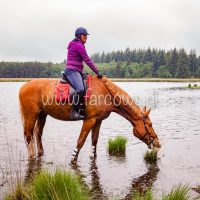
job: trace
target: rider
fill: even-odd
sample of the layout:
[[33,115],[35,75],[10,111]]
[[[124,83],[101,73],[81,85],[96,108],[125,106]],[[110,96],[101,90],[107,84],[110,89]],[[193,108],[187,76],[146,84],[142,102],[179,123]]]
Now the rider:
[[64,71],[67,78],[76,91],[73,98],[73,103],[71,112],[70,117],[72,119],[82,119],[85,117],[79,114],[80,107],[80,104],[83,99],[85,90],[84,87],[82,76],[83,69],[84,65],[83,66],[83,61],[97,74],[98,78],[102,79],[102,74],[101,76],[98,69],[89,57],[87,53],[85,47],[84,43],[85,44],[87,40],[87,35],[89,35],[86,29],[82,27],[80,27],[76,29],[75,33],[75,37],[69,44],[67,48],[68,50],[67,58],[66,67]]

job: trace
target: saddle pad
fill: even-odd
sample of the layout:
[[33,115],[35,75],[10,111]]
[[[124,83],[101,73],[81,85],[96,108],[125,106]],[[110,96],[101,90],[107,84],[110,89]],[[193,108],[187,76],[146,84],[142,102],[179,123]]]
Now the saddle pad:
[[[56,87],[55,96],[56,102],[59,103],[70,102],[70,89],[73,89],[70,85],[69,83],[61,83],[59,80],[58,83]],[[86,83],[86,92],[84,98],[86,100],[88,100],[90,98],[91,94],[91,89],[92,75],[88,75],[86,81],[85,79]]]
[[56,87],[55,96],[56,102],[59,103],[63,102],[70,101],[70,94],[69,96],[70,85],[65,83],[61,83],[59,80],[58,83]]

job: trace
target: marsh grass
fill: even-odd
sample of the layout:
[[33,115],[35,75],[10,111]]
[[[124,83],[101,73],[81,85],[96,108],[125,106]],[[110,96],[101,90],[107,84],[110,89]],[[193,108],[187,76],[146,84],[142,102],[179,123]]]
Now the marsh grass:
[[144,159],[147,163],[151,164],[155,164],[158,160],[159,159],[158,156],[158,152],[156,150],[152,150],[150,151],[146,151],[144,154]]
[[192,199],[189,194],[189,187],[187,185],[183,185],[179,184],[178,186],[172,188],[171,192],[167,195],[163,195],[163,198],[161,199],[166,200],[188,200]]
[[193,89],[200,89],[200,85],[199,87],[197,84],[195,84],[193,86],[190,84],[188,84],[188,88]]
[[15,192],[5,198],[5,200],[59,200],[89,200],[91,199],[91,195],[89,194],[89,190],[84,185],[81,181],[80,177],[79,177],[75,175],[70,172],[63,171],[59,169],[58,169],[52,174],[48,171],[44,170],[37,174],[31,182],[27,185],[18,185],[16,188]]
[[132,200],[154,200],[153,195],[153,193],[151,189],[148,189],[146,192],[142,193],[137,192],[133,194],[133,196]]
[[20,184],[17,184],[15,189],[12,190],[10,194],[5,197],[4,200],[28,200],[30,199],[29,188],[24,185]]
[[111,155],[124,155],[126,150],[127,138],[123,136],[117,135],[119,136],[117,136],[113,139],[110,138],[108,141],[108,147],[107,145],[108,153]]
[[[189,194],[189,187],[186,185],[179,184],[178,186],[173,187],[169,194],[163,194],[162,199],[163,200],[190,200],[194,199]],[[156,200],[150,187],[146,192],[142,193],[137,192],[133,194],[132,200]]]

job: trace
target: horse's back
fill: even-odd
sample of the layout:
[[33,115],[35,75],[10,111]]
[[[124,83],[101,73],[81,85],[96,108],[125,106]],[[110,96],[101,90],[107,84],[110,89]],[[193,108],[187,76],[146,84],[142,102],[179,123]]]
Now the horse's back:
[[23,106],[36,108],[36,106],[38,110],[39,104],[41,104],[41,99],[42,95],[43,95],[50,91],[50,90],[53,91],[53,86],[56,84],[57,80],[55,79],[37,78],[39,79],[34,79],[26,83],[20,88],[19,93],[19,100],[21,105]]
[[44,88],[48,87],[53,84],[54,85],[56,84],[57,80],[55,79],[39,78],[38,79],[34,79],[26,83],[20,88],[19,95],[20,96],[24,95],[24,94],[32,96],[35,92],[38,92],[44,90]]

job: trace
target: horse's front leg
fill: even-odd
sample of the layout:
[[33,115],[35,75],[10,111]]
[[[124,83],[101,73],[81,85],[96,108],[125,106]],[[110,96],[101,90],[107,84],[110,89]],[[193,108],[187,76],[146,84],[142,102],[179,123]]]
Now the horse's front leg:
[[95,124],[93,128],[92,129],[92,136],[91,134],[92,143],[90,155],[91,159],[92,158],[96,157],[96,148],[99,136],[99,132],[102,122],[102,120],[98,120]]
[[77,163],[78,155],[81,149],[84,144],[87,137],[91,129],[92,129],[96,122],[96,119],[94,118],[90,118],[92,119],[87,119],[83,121],[83,125],[78,139],[76,148],[74,150],[71,156],[71,161],[74,165],[75,164]]

